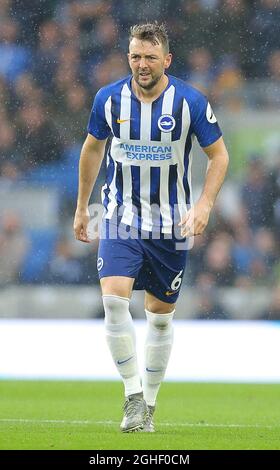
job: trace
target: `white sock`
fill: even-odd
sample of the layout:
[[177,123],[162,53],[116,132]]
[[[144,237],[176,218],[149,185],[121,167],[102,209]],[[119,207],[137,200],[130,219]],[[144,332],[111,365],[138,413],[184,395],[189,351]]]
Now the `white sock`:
[[145,310],[148,322],[148,328],[145,346],[145,362],[143,380],[143,388],[144,398],[149,406],[155,406],[156,399],[160,386],[165,374],[173,343],[173,328],[172,321],[175,310],[168,314],[156,314]]
[[114,361],[123,381],[125,389],[125,396],[137,393],[142,392],[142,388],[138,368],[136,349],[136,343],[135,332],[131,315],[129,311],[129,299],[113,295],[103,295],[103,302],[105,313],[105,321],[106,339]]

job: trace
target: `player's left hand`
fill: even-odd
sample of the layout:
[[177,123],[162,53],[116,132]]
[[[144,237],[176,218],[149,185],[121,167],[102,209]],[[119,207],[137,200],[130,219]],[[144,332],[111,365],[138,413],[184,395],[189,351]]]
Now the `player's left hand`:
[[186,214],[182,219],[178,225],[181,227],[181,237],[189,237],[201,234],[203,233],[208,223],[210,214],[211,208],[210,204],[206,201],[200,199]]
[[88,208],[87,208],[83,210],[76,210],[74,219],[74,223],[73,225],[75,237],[76,239],[85,243],[90,243],[90,239],[88,238],[87,229],[88,224],[90,219],[90,216]]

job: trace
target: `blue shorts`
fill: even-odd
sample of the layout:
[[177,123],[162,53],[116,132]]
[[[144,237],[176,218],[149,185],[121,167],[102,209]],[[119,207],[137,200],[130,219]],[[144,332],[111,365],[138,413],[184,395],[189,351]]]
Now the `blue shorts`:
[[[124,276],[136,279],[132,289],[145,290],[151,293],[158,299],[168,303],[174,303],[178,298],[186,263],[187,249],[178,249],[178,240],[173,238],[167,239],[160,233],[160,239],[144,239],[139,237],[131,236],[125,239],[118,234],[112,238],[106,234],[106,221],[104,221],[99,244],[97,267],[100,279],[104,277],[113,276]],[[125,232],[126,226],[122,225]]]

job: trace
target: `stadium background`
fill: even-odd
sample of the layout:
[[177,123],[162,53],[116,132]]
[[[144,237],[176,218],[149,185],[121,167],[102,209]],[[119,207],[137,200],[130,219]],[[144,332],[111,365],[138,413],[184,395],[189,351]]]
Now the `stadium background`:
[[[169,30],[171,47],[174,57],[170,72],[200,89],[208,96],[223,130],[230,157],[230,170],[213,212],[205,234],[196,238],[189,260],[176,313],[179,321],[201,322],[202,328],[218,325],[233,333],[235,326],[249,323],[247,340],[240,354],[240,362],[248,350],[257,353],[259,337],[252,351],[250,337],[254,327],[278,331],[276,321],[280,319],[280,261],[279,252],[280,206],[280,138],[279,134],[280,74],[280,5],[278,0],[179,0],[132,2],[128,0],[54,1],[0,0],[0,306],[2,349],[6,361],[0,376],[25,375],[21,364],[15,365],[23,342],[22,355],[30,341],[21,332],[34,340],[30,320],[63,319],[77,331],[75,322],[102,318],[103,311],[96,270],[97,242],[85,246],[74,239],[72,229],[77,191],[77,172],[80,149],[86,134],[87,121],[95,93],[102,86],[128,73],[126,56],[128,28],[136,22],[150,20],[165,21]],[[198,147],[194,150],[193,177],[194,195],[199,194],[206,165],[206,159]],[[134,318],[144,319],[142,293],[134,293],[131,305]],[[278,336],[269,337],[263,346],[267,357],[276,358],[279,353],[275,340]],[[105,170],[103,165],[91,202],[98,202]],[[47,334],[45,328],[40,335],[37,331],[36,347],[41,348],[40,338]],[[19,331],[17,347],[8,340]],[[240,334],[228,341],[233,351]],[[34,343],[25,363],[26,367],[34,355]],[[220,333],[211,333],[212,341],[219,341]],[[56,348],[58,356],[63,336],[62,332]],[[280,380],[279,369],[276,365],[274,380]],[[63,376],[65,362],[57,374]],[[8,362],[14,353],[14,364]],[[40,365],[32,374],[39,374]]]

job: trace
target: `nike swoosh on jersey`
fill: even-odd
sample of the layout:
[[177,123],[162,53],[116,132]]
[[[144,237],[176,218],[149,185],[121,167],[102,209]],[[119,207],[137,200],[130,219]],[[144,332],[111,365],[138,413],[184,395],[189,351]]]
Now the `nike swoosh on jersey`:
[[117,119],[117,123],[119,124],[124,123],[131,120],[131,118],[127,118],[129,119]]

